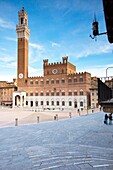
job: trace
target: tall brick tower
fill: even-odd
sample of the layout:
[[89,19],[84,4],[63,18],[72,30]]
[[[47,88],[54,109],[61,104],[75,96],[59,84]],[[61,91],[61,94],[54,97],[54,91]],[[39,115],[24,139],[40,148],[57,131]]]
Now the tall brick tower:
[[16,30],[18,38],[18,49],[17,53],[18,58],[17,71],[17,83],[18,87],[26,86],[25,85],[26,81],[27,83],[28,73],[28,45],[30,33],[30,29],[28,27],[28,16],[24,8],[21,8],[23,9],[18,12],[18,25],[16,25]]

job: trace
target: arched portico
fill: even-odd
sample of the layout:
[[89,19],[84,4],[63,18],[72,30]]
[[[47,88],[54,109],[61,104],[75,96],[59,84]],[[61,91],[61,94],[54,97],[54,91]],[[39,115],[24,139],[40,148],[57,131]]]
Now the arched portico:
[[77,100],[75,100],[74,103],[74,108],[77,108]]
[[13,92],[13,108],[16,107],[21,107],[19,108],[24,107],[26,106],[26,100],[25,102],[26,96],[26,92],[18,91],[17,92]]

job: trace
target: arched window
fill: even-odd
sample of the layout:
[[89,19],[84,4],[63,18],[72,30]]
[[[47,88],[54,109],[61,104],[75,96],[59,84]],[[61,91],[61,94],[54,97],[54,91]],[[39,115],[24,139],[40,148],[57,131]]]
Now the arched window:
[[46,101],[46,105],[49,105],[49,101]]
[[38,101],[36,101],[35,104],[35,106],[38,106]]
[[75,99],[74,104],[74,108],[77,108],[77,101]]
[[30,102],[31,107],[33,107],[33,101]]
[[30,96],[33,96],[33,92],[30,92]]
[[54,105],[54,101],[51,101],[51,105]]
[[74,78],[74,83],[78,82],[77,81],[77,78]]
[[30,84],[33,84],[33,81],[31,79]]
[[56,84],[59,84],[59,79],[57,79],[56,82]]
[[43,105],[43,101],[41,101],[41,105]]
[[64,70],[62,68],[62,73],[64,73]]
[[83,101],[80,101],[80,106],[83,106]]
[[69,90],[68,95],[71,96],[72,96],[72,92],[73,91]]
[[43,96],[43,91],[41,91],[40,96]]
[[47,84],[49,84],[49,80],[47,78],[46,83]]
[[83,90],[80,90],[80,96],[83,96]]
[[68,83],[72,83],[72,79],[70,77],[68,80]]
[[46,96],[49,96],[49,91],[47,91],[46,94]]
[[38,92],[35,92],[35,96],[38,96]]
[[65,92],[63,90],[62,92],[62,96],[65,96]]
[[54,84],[54,80],[52,78],[51,83],[52,84]]
[[65,106],[65,101],[62,101],[62,106]]
[[38,80],[37,81],[36,79],[35,84],[38,84]]
[[21,24],[23,24],[24,19],[22,17],[21,20]]
[[79,80],[81,82],[83,82],[83,78],[81,76]]
[[56,94],[56,96],[59,96],[59,91],[57,91]]
[[51,96],[54,96],[54,91],[52,91],[51,94]]
[[62,77],[61,83],[64,84],[65,83],[65,79],[63,78]]
[[70,100],[69,102],[69,106],[72,106],[72,102]]
[[43,80],[41,80],[40,83],[41,85],[44,84]]
[[74,94],[74,96],[77,96],[77,91],[75,89]]
[[59,106],[59,101],[56,102],[57,106]]

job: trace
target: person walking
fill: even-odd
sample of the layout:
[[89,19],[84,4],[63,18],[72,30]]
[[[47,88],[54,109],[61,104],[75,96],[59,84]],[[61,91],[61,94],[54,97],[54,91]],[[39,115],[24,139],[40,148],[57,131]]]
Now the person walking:
[[80,117],[80,110],[78,108],[78,113]]
[[108,124],[108,116],[109,115],[105,114],[104,121],[105,124]]
[[109,116],[109,125],[113,124],[112,123],[112,113],[110,113]]

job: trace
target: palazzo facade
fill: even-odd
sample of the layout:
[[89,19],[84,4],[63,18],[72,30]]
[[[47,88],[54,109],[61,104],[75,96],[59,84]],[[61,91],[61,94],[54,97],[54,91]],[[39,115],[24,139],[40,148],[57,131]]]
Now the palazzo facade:
[[29,42],[30,30],[28,27],[28,16],[24,8],[18,12],[18,26],[17,24],[16,29],[18,40],[18,48],[17,79],[17,86],[18,90],[17,91],[13,93],[13,107],[25,107],[41,109],[74,109],[74,108],[83,110],[90,106],[90,98],[91,78],[91,74],[87,72],[77,73],[76,70],[76,66],[75,66],[68,61],[68,56],[62,57],[62,61],[60,62],[54,63],[50,63],[48,59],[43,60],[43,76],[39,76],[31,77],[28,76],[28,54]]

